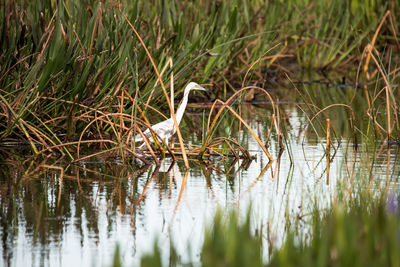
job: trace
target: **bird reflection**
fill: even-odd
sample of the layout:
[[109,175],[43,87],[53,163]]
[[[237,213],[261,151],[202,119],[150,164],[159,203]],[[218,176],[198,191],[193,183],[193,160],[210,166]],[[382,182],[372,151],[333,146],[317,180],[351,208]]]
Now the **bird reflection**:
[[180,171],[179,167],[176,161],[169,157],[165,157],[160,164],[154,171],[153,174],[155,178],[156,176],[156,182],[160,185],[161,189],[166,189],[169,187],[171,191],[172,188],[176,188],[182,184],[182,175]]

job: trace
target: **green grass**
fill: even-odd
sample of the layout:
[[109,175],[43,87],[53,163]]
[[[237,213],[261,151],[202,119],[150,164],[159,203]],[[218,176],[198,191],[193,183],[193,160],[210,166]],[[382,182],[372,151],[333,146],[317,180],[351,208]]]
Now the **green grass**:
[[[266,234],[262,231],[252,231],[249,212],[244,222],[240,219],[235,211],[224,217],[221,211],[217,213],[211,226],[206,230],[200,258],[200,264],[196,262],[181,262],[172,244],[170,266],[186,265],[217,266],[400,266],[400,227],[399,196],[393,192],[387,196],[383,195],[377,198],[364,191],[359,196],[347,201],[338,201],[331,209],[322,211],[317,208],[309,215],[305,217],[307,224],[291,224],[295,226],[287,227],[285,240],[281,248],[274,247],[267,260],[263,256],[263,240],[261,236]],[[154,252],[142,257],[141,266],[162,266],[159,246],[155,245]]]
[[[383,75],[390,81],[388,92],[393,136],[398,139],[398,91],[395,85],[399,83],[397,38],[400,27],[394,15],[400,12],[398,1],[370,0],[355,0],[344,2],[323,0],[261,1],[257,0],[231,1],[153,1],[144,3],[139,1],[110,1],[106,2],[69,0],[60,1],[48,0],[38,1],[10,0],[0,2],[0,142],[14,139],[30,143],[33,154],[53,147],[71,158],[76,150],[76,144],[66,147],[59,146],[78,139],[117,140],[115,144],[102,144],[101,149],[110,150],[122,147],[135,123],[129,120],[138,114],[136,107],[126,95],[122,104],[121,97],[126,91],[133,99],[137,95],[137,104],[142,107],[152,91],[157,79],[148,57],[123,15],[133,24],[148,48],[159,70],[172,58],[174,67],[167,69],[163,76],[165,84],[169,87],[170,73],[174,73],[175,95],[179,94],[187,81],[194,80],[200,83],[208,83],[213,97],[225,97],[241,86],[256,83],[268,88],[270,79],[281,79],[286,71],[294,73],[300,70],[339,71],[351,71],[350,79],[355,80],[355,70],[362,59],[362,53],[366,45],[371,42],[381,20],[387,11],[391,12],[380,28],[374,47],[380,54],[375,54],[379,64],[370,63],[370,73],[379,65],[384,70],[369,80],[360,74],[360,82],[372,82],[367,89],[370,100],[378,99],[368,104],[361,89],[356,91],[321,92],[321,87],[313,86],[299,90],[303,96],[281,89],[274,93],[281,99],[289,94],[294,101],[304,101],[313,115],[326,106],[337,103],[351,104],[357,118],[354,124],[362,136],[372,136],[369,140],[384,139],[384,129],[388,128],[385,111],[387,102],[382,100],[385,94],[378,94],[385,85],[380,79]],[[154,107],[165,112],[166,106],[162,90],[157,86],[150,103]],[[350,117],[349,109],[337,107],[326,117]],[[234,122],[222,122],[220,126],[228,136]],[[366,109],[371,114],[367,124],[363,121]],[[338,128],[349,127],[342,119]],[[383,129],[376,130],[375,119]],[[156,114],[147,108],[148,117]],[[122,112],[126,117],[111,114]],[[125,124],[120,133],[121,120]],[[319,127],[322,133],[324,126],[322,122]]]
[[[274,69],[278,76],[283,74],[281,70],[346,68],[354,69],[366,44],[370,41],[385,10],[398,15],[399,7],[396,1],[375,0],[342,2],[325,0],[315,2],[302,0],[284,1],[260,1],[256,0],[234,1],[154,1],[143,3],[139,1],[110,1],[106,2],[69,0],[59,1],[46,0],[37,2],[18,0],[11,0],[0,3],[0,93],[0,140],[12,138],[30,143],[33,152],[70,141],[77,141],[82,134],[86,138],[104,139],[106,135],[123,143],[124,136],[117,136],[112,127],[121,124],[121,116],[111,115],[109,120],[99,120],[85,131],[86,124],[104,114],[114,114],[121,111],[130,115],[134,106],[127,97],[121,104],[123,90],[134,97],[138,89],[139,106],[148,99],[157,79],[148,57],[122,14],[131,22],[143,39],[160,71],[167,63],[169,59],[173,58],[173,67],[167,69],[163,76],[165,84],[169,86],[170,74],[174,73],[175,93],[179,94],[189,80],[213,84],[212,95],[218,97],[223,96],[225,86],[231,91],[240,86],[251,64],[257,62],[247,77],[248,82],[257,80],[262,84],[268,82],[258,75]],[[383,25],[375,45],[376,49],[396,49],[393,30],[398,32],[399,27],[393,15],[392,24],[387,20]],[[150,105],[166,110],[164,97],[161,89],[157,86]],[[389,58],[382,58],[384,64],[388,64]],[[58,149],[63,153],[68,154],[67,149]]]
[[[251,225],[250,214],[249,212],[244,222],[240,221],[237,212],[233,211],[226,217],[221,210],[216,213],[212,225],[208,227],[204,235],[204,241],[200,258],[201,258],[201,266],[263,266],[262,247],[262,236],[252,234]],[[156,242],[152,253],[143,256],[141,260],[141,266],[163,266],[161,256],[160,249]],[[193,262],[182,262],[180,257],[177,254],[172,241],[170,247],[169,266],[189,265],[188,266],[197,265]]]
[[341,203],[325,214],[315,211],[313,215],[311,226],[311,237],[307,241],[294,232],[289,232],[285,243],[283,247],[273,253],[268,266],[399,266],[400,262],[400,243],[399,234],[400,220],[398,206],[398,195],[392,194],[387,200],[383,198],[378,200],[368,199],[355,200],[350,203]]

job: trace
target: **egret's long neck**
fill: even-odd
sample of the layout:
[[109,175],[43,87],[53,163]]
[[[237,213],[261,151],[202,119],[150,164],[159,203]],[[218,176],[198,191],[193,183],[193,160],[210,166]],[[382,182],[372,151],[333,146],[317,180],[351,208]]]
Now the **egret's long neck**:
[[188,100],[188,97],[190,90],[185,90],[184,92],[184,96],[181,103],[178,108],[176,114],[176,118],[178,125],[179,125],[182,119],[183,115],[185,111]]

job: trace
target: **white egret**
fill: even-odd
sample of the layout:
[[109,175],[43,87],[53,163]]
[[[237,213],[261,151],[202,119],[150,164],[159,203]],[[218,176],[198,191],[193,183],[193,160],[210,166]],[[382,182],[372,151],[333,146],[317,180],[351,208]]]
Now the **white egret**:
[[[168,144],[168,139],[174,135],[176,131],[176,128],[174,124],[173,118],[172,117],[156,124],[151,127],[155,133],[157,133],[160,138],[165,141],[166,144]],[[186,87],[184,91],[184,95],[182,101],[177,110],[175,115],[178,126],[179,126],[186,108],[188,100],[188,96],[191,90],[198,90],[205,91],[207,90],[194,82],[190,82]],[[150,140],[148,141],[153,142],[151,131],[148,129],[142,133]],[[133,140],[135,142],[142,142],[143,140],[142,136],[138,133]],[[139,147],[143,147],[145,144],[143,145]]]

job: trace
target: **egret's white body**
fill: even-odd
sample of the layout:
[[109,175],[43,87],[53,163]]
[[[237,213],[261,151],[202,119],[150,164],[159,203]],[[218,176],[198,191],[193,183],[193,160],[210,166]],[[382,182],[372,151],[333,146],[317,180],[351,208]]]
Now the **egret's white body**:
[[[168,144],[168,139],[174,135],[176,130],[172,116],[171,118],[156,124],[152,126],[153,131],[157,133],[159,137],[163,140]],[[184,91],[184,95],[182,101],[177,110],[175,115],[178,126],[181,121],[187,105],[189,92],[192,90],[196,90],[207,91],[202,87],[194,82],[190,82],[186,87]],[[150,140],[148,141],[153,142],[151,131],[148,129],[142,133]],[[144,140],[140,134],[137,134],[134,140],[136,142],[141,142]]]

